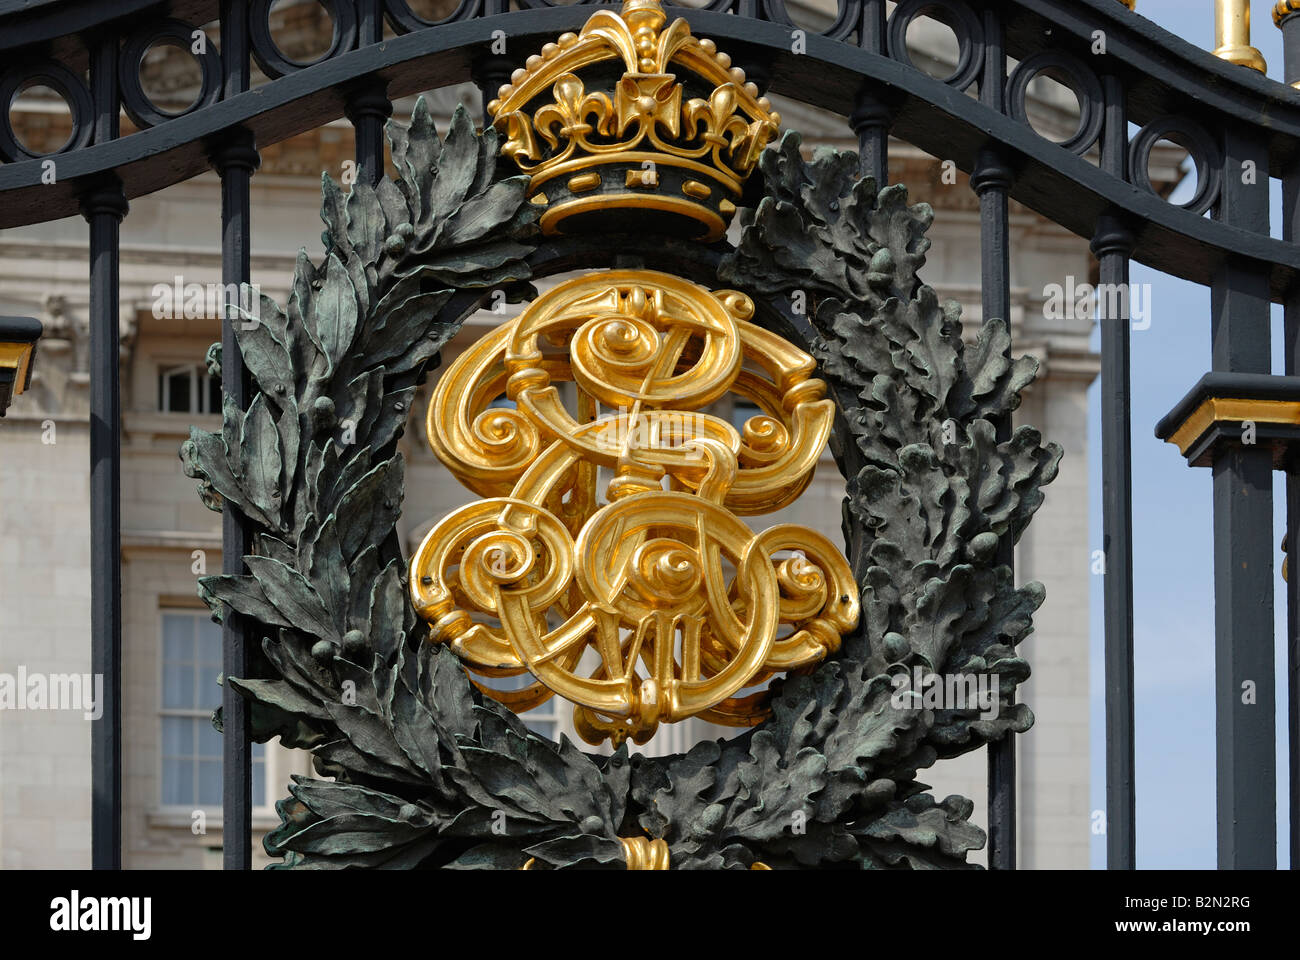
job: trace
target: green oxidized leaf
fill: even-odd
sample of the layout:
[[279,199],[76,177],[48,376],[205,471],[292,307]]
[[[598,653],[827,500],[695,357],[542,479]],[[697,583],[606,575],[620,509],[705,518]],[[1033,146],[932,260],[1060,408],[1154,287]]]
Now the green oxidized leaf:
[[271,404],[280,408],[286,400],[293,401],[295,381],[292,361],[287,348],[276,332],[277,325],[283,330],[283,323],[277,324],[273,318],[280,311],[268,297],[261,297],[261,310],[256,317],[250,315],[233,321],[244,364],[262,393]]
[[527,858],[515,842],[503,841],[495,841],[475,845],[445,864],[445,868],[463,870],[514,870],[521,869]]
[[298,567],[307,572],[308,577],[317,590],[332,620],[340,625],[349,607],[348,601],[350,586],[349,569],[342,550],[338,533],[338,517],[332,514],[320,526],[314,538],[301,548],[302,558]]
[[400,511],[404,472],[402,459],[396,457],[380,464],[364,476],[344,494],[339,503],[338,514],[342,519],[340,530],[340,540],[344,556],[350,560],[365,545],[380,542],[395,523]]
[[345,353],[350,349],[357,325],[358,316],[356,291],[343,263],[332,253],[328,259],[322,288],[314,293],[312,301],[315,337],[327,359],[331,370],[338,365]]
[[805,746],[786,761],[781,757],[769,732],[760,729],[752,738],[750,751],[753,761],[737,768],[743,792],[738,799],[739,812],[730,819],[728,829],[760,841],[772,840],[805,828],[815,809],[815,796],[826,784],[826,758],[815,747]]
[[320,721],[327,720],[330,716],[321,706],[304,695],[291,685],[282,680],[271,680],[230,678],[228,681],[239,690],[245,697],[288,714]]
[[[419,774],[418,770],[400,746],[382,717],[358,705],[326,702],[324,707],[338,728],[346,736],[350,746],[394,771],[400,771],[407,776]],[[391,772],[386,771],[376,775],[391,776]]]
[[403,619],[404,607],[407,601],[401,580],[402,566],[399,560],[394,560],[385,567],[382,573],[373,581],[374,585],[370,596],[368,622],[368,634],[377,653],[386,660],[396,655],[405,639]]
[[529,277],[529,269],[522,259],[529,249],[514,241],[506,240],[476,246],[469,249],[456,249],[442,255],[433,256],[419,265],[418,270],[438,283],[467,289],[501,285]]
[[448,248],[457,247],[478,241],[503,222],[508,222],[525,199],[528,189],[528,177],[515,177],[492,184],[486,192],[465,202],[442,230],[441,246]]
[[261,623],[289,627],[294,625],[266,596],[262,582],[255,577],[239,575],[206,576],[199,580],[199,595],[212,609],[217,610],[220,603],[227,603],[237,612],[253,618]]
[[934,850],[947,857],[964,859],[968,851],[981,848],[986,840],[983,831],[967,822],[974,805],[963,797],[951,796],[938,805],[931,796],[922,794],[910,798],[860,830],[863,836],[880,840],[901,840],[912,846]]
[[347,242],[347,198],[336,181],[327,173],[323,172],[321,178],[322,197],[321,218],[326,227],[326,232],[334,243]]
[[339,640],[338,633],[317,591],[300,572],[282,563],[265,557],[247,556],[244,561],[262,586],[267,599],[282,614],[288,625],[322,639]]
[[[283,469],[282,490],[287,491],[289,496],[293,495],[297,471],[301,438],[301,428],[298,407],[291,395],[281,399],[281,413],[276,422],[276,428],[279,438]],[[281,500],[282,523],[285,505]]]
[[243,421],[239,448],[243,474],[243,486],[249,501],[270,521],[269,526],[277,529],[280,525],[280,506],[281,502],[280,477],[282,463],[278,431],[263,396],[260,392],[255,396]]
[[320,372],[323,376],[327,362],[322,353],[315,332],[315,326],[310,317],[313,292],[312,285],[316,278],[316,268],[312,265],[305,249],[300,249],[296,261],[291,292],[286,311],[286,345],[289,351],[299,388],[299,400],[301,404],[306,395],[303,387]]
[[347,221],[346,235],[353,251],[362,263],[373,263],[378,259],[382,250],[386,234],[385,216],[376,190],[366,179],[358,178],[349,195],[346,203]]
[[[428,211],[431,219],[437,226],[432,236],[438,246],[445,246],[441,235],[452,224],[455,213],[462,205],[471,186],[476,179],[478,163],[478,138],[473,121],[463,104],[458,104],[437,160],[437,173],[429,187]],[[417,255],[423,251],[418,245],[412,252]]]
[[589,835],[578,835],[557,838],[527,847],[524,853],[556,868],[579,866],[593,867],[598,866],[623,866],[623,853],[621,844],[616,840],[605,837]]
[[225,500],[239,508],[249,519],[268,527],[275,526],[250,498],[246,497],[239,481],[233,473],[227,460],[226,443],[218,436],[191,426],[190,439],[181,447],[181,457],[185,475],[206,481]]
[[[442,290],[431,293],[419,293],[412,295],[378,315],[376,322],[368,326],[362,346],[368,363],[376,365],[382,364],[405,353],[414,343],[425,335],[438,313],[452,295],[451,290]],[[381,309],[385,307],[387,300],[379,305]],[[418,281],[414,286],[418,289]]]

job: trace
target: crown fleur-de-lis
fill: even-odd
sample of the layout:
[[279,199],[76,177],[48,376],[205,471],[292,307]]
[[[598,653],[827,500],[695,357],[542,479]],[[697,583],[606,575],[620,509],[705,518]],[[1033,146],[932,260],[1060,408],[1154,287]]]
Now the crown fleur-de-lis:
[[[562,35],[526,61],[488,106],[494,124],[506,137],[501,151],[531,177],[530,200],[546,208],[539,223],[545,233],[573,232],[589,222],[608,224],[613,213],[620,229],[676,232],[711,240],[722,235],[760,152],[777,135],[780,119],[755,85],[711,40],[694,37],[684,18],[669,22],[658,0],[626,0],[620,12],[601,10],[592,15],[579,33]],[[710,91],[707,97],[685,98],[702,89]],[[610,64],[623,73],[611,79]]]
[[[555,102],[539,109],[534,118],[534,126],[545,141],[554,149],[563,140],[575,145],[586,138],[594,129],[603,134],[609,134],[612,111],[609,97],[600,92],[586,93],[583,81],[574,74],[564,74],[553,86]],[[595,120],[595,126],[587,122],[589,118]]]

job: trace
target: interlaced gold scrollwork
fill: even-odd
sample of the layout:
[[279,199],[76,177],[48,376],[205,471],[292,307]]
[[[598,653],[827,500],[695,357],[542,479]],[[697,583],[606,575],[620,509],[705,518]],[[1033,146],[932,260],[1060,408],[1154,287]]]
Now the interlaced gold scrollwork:
[[[411,562],[411,592],[432,641],[448,643],[480,677],[530,674],[534,681],[522,690],[483,690],[522,712],[557,694],[575,704],[575,728],[589,742],[649,739],[659,724],[695,715],[729,725],[752,725],[766,716],[763,684],[777,673],[811,665],[833,650],[858,620],[857,592],[844,557],[827,539],[787,523],[756,535],[739,517],[782,509],[805,489],[830,432],[833,410],[810,357],[750,321],[754,304],[742,293],[706,289],[664,273],[630,270],[593,274],[560,284],[462,354],[441,378],[428,408],[427,429],[433,451],[463,483],[485,498],[449,514],[428,533]],[[761,409],[738,429],[708,409],[731,393]]]

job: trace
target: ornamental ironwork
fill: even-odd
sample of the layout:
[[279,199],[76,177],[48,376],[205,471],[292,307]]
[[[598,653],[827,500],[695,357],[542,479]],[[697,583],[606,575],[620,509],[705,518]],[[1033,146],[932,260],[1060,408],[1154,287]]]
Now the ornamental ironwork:
[[[997,546],[1023,532],[1061,455],[1030,426],[996,436],[1037,364],[1009,358],[1006,321],[987,317],[968,351],[956,309],[918,281],[931,210],[858,175],[855,155],[826,153],[806,162],[793,132],[758,157],[762,199],[743,214],[739,245],[697,243],[698,218],[679,214],[677,232],[620,240],[620,268],[586,272],[539,294],[525,283],[607,255],[605,235],[546,241],[532,177],[497,177],[498,132],[476,132],[463,110],[439,139],[420,101],[408,130],[389,125],[396,179],[356,184],[347,197],[325,180],[326,260],[319,266],[301,258],[287,307],[263,299],[260,322],[236,331],[256,391],[247,413],[228,407],[223,435],[195,431],[182,456],[210,505],[224,500],[255,526],[249,574],[204,578],[201,589],[216,613],[230,608],[259,624],[274,677],[227,679],[253,703],[253,736],[311,749],[324,780],[297,778],[265,845],[289,866],[662,867],[961,866],[984,839],[964,798],[933,799],[915,777],[921,768],[1029,728],[1033,716],[1013,695],[1029,668],[1015,652],[1044,593],[1037,583],[1016,588]],[[394,447],[425,365],[494,288],[528,303],[516,317],[473,344],[442,376],[427,413],[428,440],[450,471],[483,498],[438,522],[406,566],[394,541],[404,462]],[[847,482],[848,555],[816,535],[783,525],[756,534],[741,519],[793,502],[808,482],[835,421],[844,426],[832,449]],[[592,755],[529,731],[515,712],[555,693],[574,702],[582,735],[619,744],[612,756]],[[910,687],[925,672],[987,673],[1002,708],[929,709]],[[628,752],[661,724],[694,715],[749,728],[664,759]],[[760,408],[739,430],[709,407],[731,393]],[[521,691],[485,691],[470,674],[531,674]],[[808,298],[807,316],[789,311],[794,290]]]
[[[200,586],[223,626],[224,862],[233,869],[251,863],[250,737],[311,749],[320,777],[296,780],[266,847],[290,866],[568,867],[959,866],[985,841],[962,797],[935,801],[917,775],[937,760],[989,746],[989,865],[1016,866],[1015,737],[1033,718],[1014,697],[1029,668],[1017,651],[1043,590],[1013,583],[1013,549],[1055,472],[1059,450],[1010,418],[1035,366],[1010,354],[1012,200],[1091,242],[1101,290],[1126,290],[1132,260],[1210,288],[1213,368],[1157,427],[1194,464],[1214,465],[1220,865],[1276,865],[1272,468],[1288,469],[1288,553],[1296,553],[1300,247],[1294,215],[1270,232],[1268,184],[1300,196],[1300,4],[1277,0],[1288,86],[1263,76],[1244,0],[1216,0],[1215,51],[1199,51],[1133,12],[1135,0],[840,0],[824,29],[803,28],[781,0],[715,0],[668,15],[651,2],[630,2],[620,14],[552,0],[463,0],[441,20],[424,19],[404,0],[322,3],[334,27],[326,51],[309,63],[285,55],[275,36],[271,1],[21,3],[0,15],[0,103],[41,84],[66,104],[67,140],[21,136],[20,110],[0,111],[0,227],[84,216],[88,222],[92,664],[110,680],[93,734],[93,863],[121,866],[122,639],[120,457],[120,223],[131,200],[214,169],[222,182],[222,281],[235,288],[250,279],[251,181],[261,150],[344,115],[355,131],[357,181],[349,193],[325,180],[325,259],[300,259],[286,304],[262,300],[257,322],[226,325],[210,369],[225,372],[222,430],[194,432],[182,456],[207,505],[223,511],[223,571]],[[779,628],[756,672],[754,694],[733,690],[709,707],[755,725],[679,756],[649,758],[628,748],[664,712],[644,710],[647,674],[628,684],[592,734],[626,739],[607,757],[535,736],[508,705],[475,684],[487,670],[528,671],[549,692],[534,642],[583,604],[580,538],[601,511],[652,493],[742,517],[737,490],[794,412],[738,375],[731,386],[761,407],[760,429],[726,433],[727,416],[705,404],[644,405],[625,418],[636,441],[613,468],[587,459],[572,353],[540,339],[541,370],[572,404],[554,424],[517,403],[538,377],[480,387],[501,399],[473,415],[488,444],[536,434],[536,458],[573,456],[574,477],[623,469],[636,484],[663,468],[659,494],[560,479],[564,495],[488,509],[499,546],[469,590],[503,657],[487,667],[459,657],[446,624],[473,610],[457,564],[411,578],[395,526],[404,488],[398,440],[439,349],[488,298],[542,307],[532,283],[576,270],[622,272],[617,344],[662,355],[671,335],[642,312],[671,281],[724,304],[743,343],[745,323],[815,361],[798,388],[819,381],[834,411],[829,443],[847,486],[842,528],[859,623],[850,629],[815,589],[799,623],[824,646],[817,661],[776,671],[790,598],[818,578],[833,584],[836,556],[768,550],[749,533],[750,567],[716,550],[728,577],[704,587],[710,617],[745,624],[775,570]],[[1129,314],[1120,294],[1099,303],[1104,569],[1108,864],[1135,863]],[[945,186],[965,172],[980,212],[981,322],[973,338],[920,279],[932,211],[886,181],[893,138],[941,160]],[[524,518],[546,511],[572,541],[573,582],[543,625],[520,615],[512,638],[490,611],[553,557]],[[462,111],[440,137],[421,102],[407,127],[389,124],[394,176],[385,178],[384,124],[398,98],[470,80],[495,104],[482,134]],[[894,703],[926,671],[991,676],[1002,708],[995,716]],[[847,119],[859,153],[808,155],[763,99],[770,91]],[[200,79],[189,105],[155,102],[140,71],[159,43],[193,59]],[[628,579],[688,585],[706,524],[677,529],[662,562],[623,557]],[[1045,75],[1071,89],[1080,107],[1076,129],[1052,140],[1032,121],[1028,91]],[[1157,188],[1149,166],[1157,142],[1184,146],[1196,168],[1197,189],[1181,204]],[[951,28],[957,53],[941,76],[913,64],[907,34],[925,16]],[[728,647],[700,624],[700,679],[759,656],[748,640]],[[1271,373],[1269,301],[1283,305],[1283,374]],[[645,640],[671,686],[695,663]],[[508,500],[529,469],[513,463],[480,496]],[[420,588],[440,584],[452,595],[428,624],[417,613]],[[1294,679],[1300,579],[1287,587]],[[1300,862],[1300,789],[1291,789],[1292,863]],[[668,377],[708,359],[683,347]],[[1300,784],[1300,736],[1291,730],[1291,783]],[[477,456],[465,445],[449,461],[466,476]],[[688,427],[664,440],[663,417],[694,418]],[[1241,676],[1258,685],[1258,701],[1240,697]],[[658,462],[695,451],[696,467]],[[734,454],[736,480],[716,482]]]

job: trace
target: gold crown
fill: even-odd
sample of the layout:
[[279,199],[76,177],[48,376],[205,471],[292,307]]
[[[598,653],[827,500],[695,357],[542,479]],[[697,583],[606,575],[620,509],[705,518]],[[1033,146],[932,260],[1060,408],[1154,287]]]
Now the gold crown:
[[592,15],[578,34],[566,33],[527,60],[488,106],[494,125],[507,139],[501,151],[531,177],[531,200],[546,207],[539,223],[544,233],[647,230],[676,234],[686,227],[691,236],[714,240],[722,236],[760,153],[776,134],[781,118],[739,67],[710,40],[693,37],[685,19],[670,23],[657,0],[625,0],[620,14],[606,9]]

